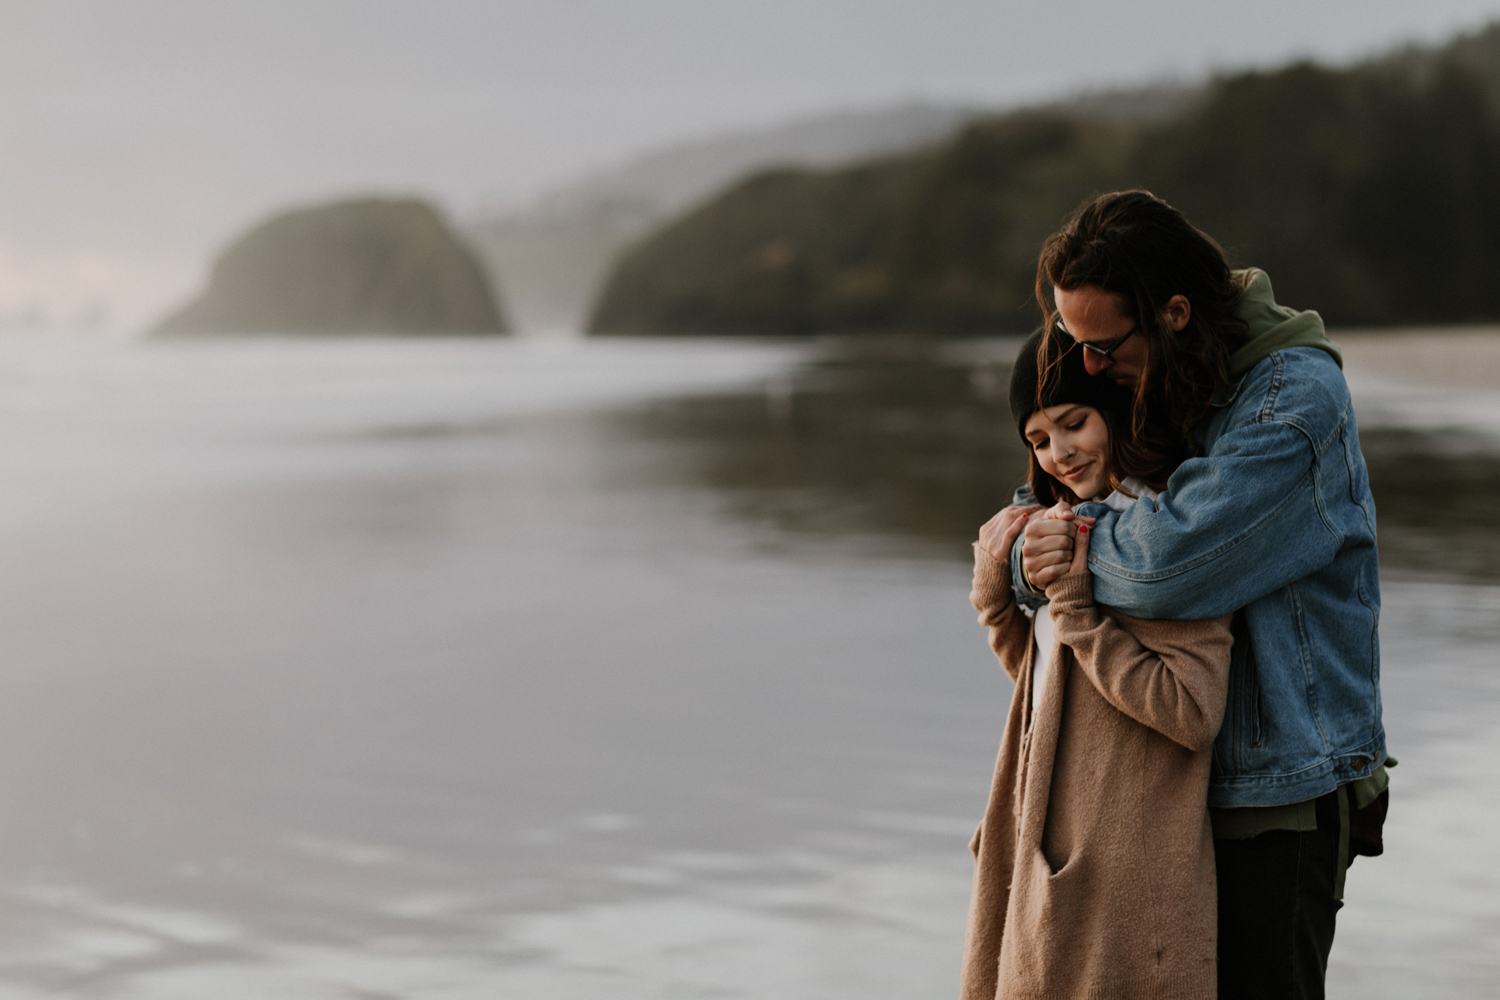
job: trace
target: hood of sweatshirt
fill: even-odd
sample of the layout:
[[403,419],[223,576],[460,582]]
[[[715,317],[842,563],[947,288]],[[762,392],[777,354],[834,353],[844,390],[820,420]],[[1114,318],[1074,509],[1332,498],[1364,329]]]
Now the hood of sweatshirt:
[[1248,325],[1248,342],[1232,355],[1229,362],[1230,374],[1234,378],[1242,375],[1274,351],[1297,347],[1314,347],[1327,351],[1342,368],[1342,358],[1340,348],[1327,337],[1321,316],[1315,311],[1298,311],[1276,304],[1269,276],[1257,267],[1233,272],[1245,288],[1235,314]]

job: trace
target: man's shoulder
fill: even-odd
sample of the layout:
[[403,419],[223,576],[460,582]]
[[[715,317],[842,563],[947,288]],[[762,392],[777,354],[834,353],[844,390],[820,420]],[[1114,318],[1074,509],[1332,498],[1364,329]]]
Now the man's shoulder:
[[1292,347],[1273,352],[1244,374],[1230,405],[1234,421],[1283,422],[1297,425],[1310,432],[1330,431],[1342,421],[1350,406],[1349,388],[1339,364],[1326,351],[1313,347]]

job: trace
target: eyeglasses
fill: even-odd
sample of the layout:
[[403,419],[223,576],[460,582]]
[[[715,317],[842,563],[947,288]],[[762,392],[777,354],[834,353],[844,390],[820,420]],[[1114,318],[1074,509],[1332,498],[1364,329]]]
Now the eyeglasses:
[[1137,321],[1127,332],[1118,338],[1109,347],[1103,347],[1096,344],[1077,340],[1063,325],[1061,319],[1057,318],[1054,322],[1055,329],[1067,341],[1080,346],[1086,351],[1106,361],[1112,361],[1112,355],[1132,336],[1140,331],[1140,325]]

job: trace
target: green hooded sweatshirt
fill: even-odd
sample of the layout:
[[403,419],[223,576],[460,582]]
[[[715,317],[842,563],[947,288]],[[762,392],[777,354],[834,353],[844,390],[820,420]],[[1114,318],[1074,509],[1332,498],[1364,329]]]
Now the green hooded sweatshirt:
[[1342,357],[1339,347],[1326,336],[1323,321],[1316,311],[1300,311],[1287,308],[1276,303],[1268,275],[1257,267],[1233,272],[1234,278],[1243,284],[1244,291],[1236,310],[1236,316],[1248,325],[1248,342],[1230,356],[1229,365],[1231,377],[1239,377],[1275,351],[1297,347],[1314,347],[1327,351],[1342,368]]

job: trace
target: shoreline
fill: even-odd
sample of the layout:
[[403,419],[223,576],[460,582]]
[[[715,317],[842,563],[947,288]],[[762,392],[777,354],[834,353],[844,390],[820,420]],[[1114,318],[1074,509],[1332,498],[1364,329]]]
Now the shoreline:
[[1500,392],[1500,325],[1374,329],[1330,329],[1328,335],[1344,350],[1346,369],[1351,375],[1422,385],[1429,385]]

